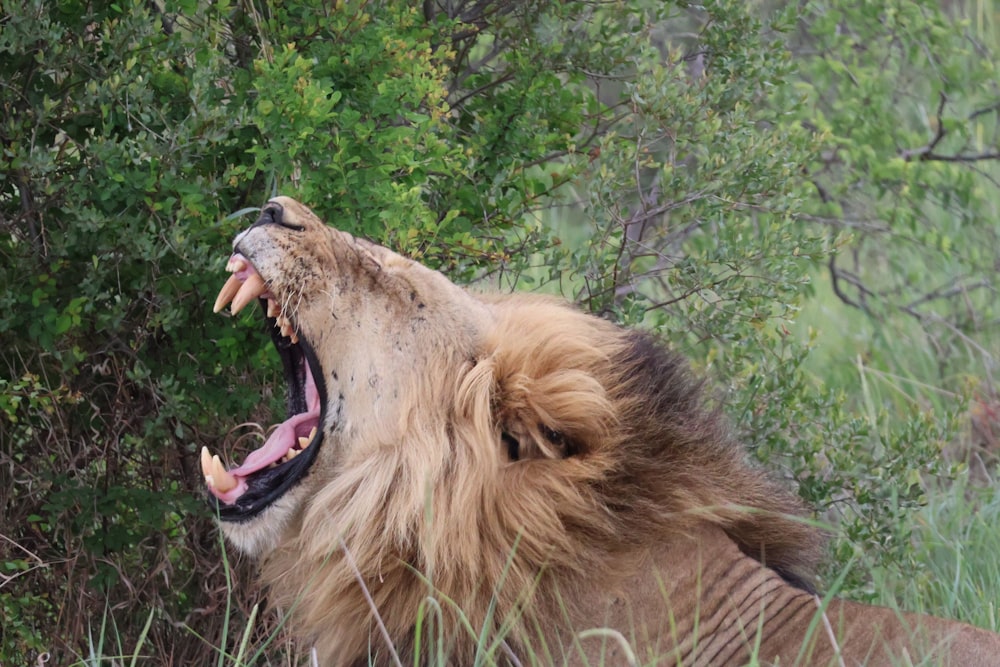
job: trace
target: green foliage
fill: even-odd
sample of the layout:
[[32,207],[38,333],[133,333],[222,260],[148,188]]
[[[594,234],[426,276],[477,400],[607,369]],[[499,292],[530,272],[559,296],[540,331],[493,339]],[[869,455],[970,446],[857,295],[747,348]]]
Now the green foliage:
[[[180,628],[187,622],[210,645],[241,654],[251,639],[196,609],[223,608],[236,593],[234,617],[255,617],[251,592],[219,581],[217,544],[202,506],[195,454],[202,445],[234,450],[255,431],[236,423],[269,423],[278,371],[246,315],[239,326],[209,312],[229,240],[247,221],[238,216],[278,192],[298,197],[334,224],[393,247],[456,278],[562,292],[595,312],[660,331],[724,388],[718,398],[757,457],[786,475],[839,531],[832,550],[841,563],[860,553],[885,572],[914,566],[912,510],[926,501],[926,478],[945,471],[940,451],[955,439],[962,394],[977,383],[988,388],[995,355],[996,180],[998,93],[989,43],[932,2],[812,2],[766,15],[745,3],[431,2],[363,1],[284,3],[22,1],[4,7],[0,29],[0,507],[8,523],[0,531],[0,663],[28,664],[44,649],[60,657],[95,655],[87,624],[114,600],[118,654],[138,657],[140,647],[180,663],[204,664],[211,651]],[[869,578],[859,569],[846,582],[847,592],[870,596]],[[803,306],[824,335],[803,334],[794,322]],[[840,308],[829,322],[815,314],[819,308]]]
[[950,18],[938,3],[886,1],[853,6],[813,2],[802,17],[806,30],[796,48],[805,53],[797,89],[809,98],[809,122],[824,134],[826,147],[809,167],[809,178],[818,193],[806,210],[812,219],[830,228],[831,236],[849,230],[851,251],[830,264],[835,288],[843,300],[877,317],[890,318],[901,313],[928,331],[941,352],[941,364],[966,363],[972,346],[960,335],[989,335],[989,324],[996,316],[995,286],[988,277],[995,264],[1000,241],[996,224],[996,160],[1000,157],[997,118],[1000,92],[989,44],[968,28],[968,21]]
[[[197,593],[184,525],[198,504],[191,493],[190,459],[195,437],[216,438],[225,431],[216,416],[238,410],[249,413],[255,401],[247,396],[231,397],[215,376],[247,368],[218,351],[212,340],[247,338],[199,315],[202,294],[211,293],[210,260],[229,235],[215,221],[241,201],[240,191],[223,186],[220,165],[242,159],[242,146],[234,153],[231,113],[207,84],[226,60],[201,44],[212,36],[191,29],[169,33],[161,19],[142,4],[82,6],[69,2],[8,7],[1,41],[3,80],[0,255],[2,376],[0,455],[5,461],[0,497],[7,520],[2,560],[10,564],[28,553],[35,559],[34,569],[5,586],[12,599],[36,599],[18,612],[23,623],[4,623],[1,662],[26,665],[40,648],[80,650],[84,622],[108,597],[183,612]],[[167,594],[147,579],[149,571],[181,569],[178,595]],[[162,544],[179,538],[179,544],[167,551]],[[52,613],[52,600],[59,600],[60,614]]]
[[[233,175],[254,169],[283,191],[309,202],[320,215],[352,231],[378,239],[430,265],[443,268],[458,279],[466,279],[499,262],[513,262],[546,244],[525,223],[524,214],[542,205],[544,197],[569,175],[547,175],[528,169],[566,151],[581,129],[584,89],[565,86],[558,74],[563,45],[533,37],[532,22],[539,19],[541,9],[526,5],[485,28],[436,15],[430,22],[412,5],[388,3],[375,9],[364,2],[347,2],[334,14],[318,19],[323,2],[271,9],[265,23],[266,37],[263,58],[254,63],[251,118],[265,140],[250,148],[254,166],[234,167]],[[526,39],[490,59],[484,50],[514,30]],[[483,58],[478,71],[464,71],[469,58]],[[578,81],[581,74],[569,71],[565,78]]]
[[[953,450],[968,447],[964,397],[971,393],[991,397],[998,351],[995,268],[1000,260],[1000,227],[996,225],[999,146],[995,46],[961,17],[962,3],[950,7],[958,16],[950,16],[940,3],[886,1],[860,4],[812,2],[799,18],[803,27],[790,46],[800,66],[795,89],[805,96],[803,122],[819,131],[824,146],[805,171],[815,195],[805,201],[801,218],[842,248],[826,264],[829,289],[812,313],[839,300],[839,314],[816,322],[826,329],[824,342],[841,348],[840,364],[833,350],[804,363],[817,380],[834,384],[824,391],[838,397],[833,412],[855,413],[846,423],[858,424],[858,445],[847,450],[822,444],[830,461],[815,501],[835,502],[843,531],[836,553],[866,552],[865,563],[913,573],[918,567],[917,551],[912,548],[912,507],[926,502],[926,483],[939,474],[952,475]],[[864,570],[848,580],[848,589],[871,591]],[[842,478],[840,473],[854,464],[858,471]],[[825,409],[817,423],[833,422]]]

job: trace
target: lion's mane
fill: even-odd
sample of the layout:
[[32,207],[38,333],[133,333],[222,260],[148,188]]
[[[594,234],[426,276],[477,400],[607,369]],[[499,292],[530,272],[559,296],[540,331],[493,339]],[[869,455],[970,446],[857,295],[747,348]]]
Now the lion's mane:
[[[816,531],[797,518],[803,511],[798,499],[749,463],[716,410],[706,408],[700,383],[692,379],[684,362],[646,334],[629,331],[549,298],[521,295],[483,297],[493,314],[477,353],[409,379],[404,442],[353,457],[349,446],[335,468],[311,472],[324,477],[324,485],[285,533],[291,536],[267,557],[262,574],[272,594],[291,614],[296,633],[314,639],[320,655],[337,664],[371,653],[385,657],[387,649],[376,626],[374,609],[401,656],[413,656],[417,619],[440,628],[455,664],[470,664],[484,630],[505,651],[531,644],[537,622],[567,614],[564,591],[613,578],[639,548],[670,539],[706,522],[720,526],[742,550],[802,588],[810,585],[821,542]],[[425,420],[421,408],[428,401],[447,401],[449,418]],[[498,428],[514,463],[497,469],[494,451]]]

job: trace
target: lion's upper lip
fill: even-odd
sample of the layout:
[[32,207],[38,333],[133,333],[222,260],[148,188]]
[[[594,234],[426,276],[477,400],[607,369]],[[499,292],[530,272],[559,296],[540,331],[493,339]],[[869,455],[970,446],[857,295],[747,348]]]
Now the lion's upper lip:
[[217,456],[213,457],[205,447],[202,453],[202,466],[209,492],[220,501],[220,515],[226,519],[241,520],[251,517],[269,504],[303,476],[314,458],[322,437],[320,426],[322,422],[324,388],[314,375],[319,371],[318,362],[307,342],[300,340],[287,315],[279,310],[278,301],[250,261],[238,252],[230,258],[226,268],[233,274],[221,291],[215,305],[216,312],[232,300],[234,313],[258,297],[266,308],[265,319],[284,366],[286,383],[288,387],[288,418],[276,427],[263,445],[249,454],[241,465],[227,470]]

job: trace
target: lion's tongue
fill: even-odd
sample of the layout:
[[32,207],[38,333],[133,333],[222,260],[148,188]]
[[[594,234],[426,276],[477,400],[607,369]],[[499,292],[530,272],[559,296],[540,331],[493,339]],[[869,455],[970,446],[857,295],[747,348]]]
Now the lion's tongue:
[[[309,412],[296,415],[279,425],[263,445],[249,454],[242,465],[228,470],[232,474],[238,476],[247,476],[264,468],[282,459],[297,442],[301,432],[308,433],[311,427],[317,423],[319,416],[319,411]],[[307,423],[309,427],[301,428],[302,423]]]
[[282,459],[288,451],[298,443],[298,438],[307,436],[312,428],[318,425],[320,414],[320,406],[319,395],[309,365],[305,363],[305,390],[307,411],[293,416],[278,426],[263,445],[249,454],[243,464],[228,471],[233,475],[246,476]]
[[[248,455],[242,465],[228,470],[228,474],[232,476],[235,486],[226,491],[221,491],[210,484],[208,489],[223,502],[232,503],[247,490],[246,477],[279,461],[294,447],[304,445],[300,439],[312,438],[315,434],[319,424],[321,410],[319,394],[308,363],[305,367],[305,390],[307,411],[293,416],[277,426],[265,443]],[[206,463],[203,459],[202,465],[205,469]]]

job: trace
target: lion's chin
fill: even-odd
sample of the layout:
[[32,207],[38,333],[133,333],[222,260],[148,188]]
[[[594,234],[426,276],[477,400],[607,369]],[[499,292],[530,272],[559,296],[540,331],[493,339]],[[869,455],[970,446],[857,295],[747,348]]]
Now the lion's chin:
[[225,521],[220,522],[223,534],[236,549],[247,556],[258,559],[263,558],[280,544],[284,533],[292,517],[296,514],[304,496],[303,490],[299,487],[287,492],[275,500],[253,518],[241,522]]

